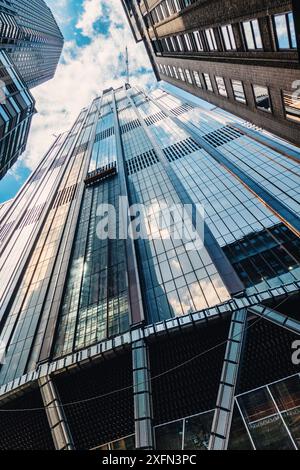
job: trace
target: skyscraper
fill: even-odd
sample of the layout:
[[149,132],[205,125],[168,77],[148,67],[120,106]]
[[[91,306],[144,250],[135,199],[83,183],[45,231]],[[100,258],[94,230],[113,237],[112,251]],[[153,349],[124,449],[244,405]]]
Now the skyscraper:
[[63,38],[51,11],[43,0],[0,0],[0,53],[1,75],[0,91],[2,97],[0,105],[0,124],[1,128],[0,141],[0,180],[22,153],[26,147],[32,117],[35,111],[35,102],[29,90],[53,77],[59,60],[63,45]]
[[298,1],[288,0],[272,0],[267,2],[235,0],[214,0],[210,1],[182,0],[123,0],[122,2],[133,30],[137,40],[143,39],[156,74],[161,79],[181,88],[280,136],[295,143],[300,144],[300,100],[299,96],[300,64],[300,9]]
[[[135,448],[180,449],[260,448],[299,449],[300,367],[296,349],[300,331],[298,308],[300,288],[299,154],[296,148],[265,132],[255,130],[240,119],[212,105],[159,88],[149,92],[127,85],[116,90],[108,89],[81,112],[70,131],[59,136],[14,200],[0,207],[1,224],[0,323],[1,364],[0,373],[0,448],[112,449]],[[189,238],[169,236],[179,231],[182,218],[175,215],[167,220],[167,208],[175,206],[187,207],[188,217],[184,219],[187,233],[204,234],[204,246],[191,245]],[[124,236],[120,227],[132,227],[133,213],[124,210],[124,199],[139,209],[139,226],[146,226],[143,237]],[[199,204],[206,211],[199,227],[196,215]]]
[[0,2],[0,15],[1,19],[0,40],[0,48],[6,51],[10,56],[26,84],[28,88],[32,88],[52,78],[53,78],[61,53],[63,45],[63,36],[50,9],[47,5],[44,0],[9,0],[11,1]]
[[8,56],[4,51],[0,51],[0,73],[2,85],[1,86],[0,115],[0,180],[16,161],[25,149],[32,118],[35,111],[35,101],[17,70]]

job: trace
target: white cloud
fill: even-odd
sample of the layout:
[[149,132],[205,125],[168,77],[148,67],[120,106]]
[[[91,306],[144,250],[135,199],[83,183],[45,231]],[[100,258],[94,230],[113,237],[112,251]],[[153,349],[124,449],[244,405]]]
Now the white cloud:
[[83,12],[79,19],[77,24],[77,28],[81,30],[84,35],[90,37],[94,35],[94,30],[93,26],[95,22],[101,18],[104,14],[104,10],[106,2],[101,2],[98,0],[85,0],[83,4]]
[[[139,83],[142,87],[154,82],[154,78],[152,72],[141,75],[138,71],[143,67],[150,68],[150,64],[143,45],[135,43],[119,0],[84,0],[83,11],[77,25],[91,40],[90,45],[79,48],[74,41],[65,43],[62,63],[59,64],[55,78],[32,91],[37,102],[36,106],[39,113],[33,119],[27,150],[22,158],[23,163],[31,169],[35,167],[54,140],[53,134],[58,134],[65,131],[70,127],[82,108],[88,105],[94,97],[100,94],[102,90],[111,86],[118,86],[123,83],[125,79],[120,78],[120,70],[125,68],[124,61],[120,56],[120,52],[124,52],[127,44],[130,55],[131,83]],[[101,21],[101,17],[107,12],[109,12],[110,25],[109,34],[105,36],[95,32],[92,25],[97,21]],[[67,0],[54,0],[62,4]],[[124,29],[119,27],[120,23],[124,25]]]

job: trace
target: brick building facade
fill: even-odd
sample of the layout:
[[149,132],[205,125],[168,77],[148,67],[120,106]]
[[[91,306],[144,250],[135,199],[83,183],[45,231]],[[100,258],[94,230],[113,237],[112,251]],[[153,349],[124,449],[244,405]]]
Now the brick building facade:
[[295,143],[300,143],[300,12],[299,2],[288,0],[270,0],[266,1],[250,0],[246,2],[239,0],[139,0],[122,0],[131,23],[144,40],[158,78],[164,80],[214,104],[278,135]]

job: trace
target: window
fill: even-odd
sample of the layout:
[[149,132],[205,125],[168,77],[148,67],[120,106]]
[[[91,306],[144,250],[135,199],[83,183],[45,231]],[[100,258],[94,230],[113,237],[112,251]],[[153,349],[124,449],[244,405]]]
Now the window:
[[282,91],[283,97],[283,99],[285,111],[287,119],[289,119],[298,123],[300,123],[300,95],[295,92]]
[[169,15],[166,5],[166,2],[165,1],[161,3],[160,7],[162,11],[163,19],[167,18]]
[[170,47],[168,38],[164,38],[163,40],[162,38],[163,49],[168,51],[168,52],[170,51]]
[[243,103],[246,103],[246,99],[244,90],[243,83],[240,81],[236,80],[232,80],[232,85],[234,96],[236,101]]
[[177,36],[177,40],[179,49],[180,51],[184,51],[183,43],[182,38],[181,36]]
[[179,67],[178,70],[180,78],[182,81],[185,81],[185,79],[183,71],[181,67]]
[[170,37],[170,40],[172,45],[173,51],[175,51],[176,53],[177,49],[176,42],[174,37]]
[[159,20],[157,14],[156,9],[154,9],[151,11],[152,19],[154,24],[158,22]]
[[208,28],[210,29],[205,30],[208,46],[209,50],[214,51],[212,50],[217,50],[217,46],[215,38],[215,34],[212,28]]
[[270,112],[272,111],[271,106],[271,102],[268,88],[263,86],[253,85],[254,96],[256,105],[257,108],[264,111]]
[[194,31],[193,33],[194,41],[195,39],[196,49],[198,51],[204,51],[204,49],[202,39],[199,31]]
[[158,19],[158,21],[162,21],[164,19],[163,14],[163,12],[161,8],[161,5],[160,5],[155,9]]
[[227,93],[226,86],[223,77],[220,77],[216,76],[216,82],[219,94],[222,96],[226,97],[228,96]]
[[159,41],[155,40],[152,39],[152,45],[154,50],[157,55],[161,55],[161,44],[163,44]]
[[244,22],[243,21],[243,26],[245,38],[248,50],[262,49],[262,43],[258,20],[254,19],[256,20],[252,20]]
[[187,78],[188,83],[193,84],[190,72],[188,69],[185,69],[185,73]]
[[190,40],[189,34],[184,34],[185,41],[186,45],[188,51],[192,51],[193,48],[192,47],[191,38]]
[[199,71],[193,71],[193,74],[195,82],[197,87],[202,88],[202,86],[199,73],[197,72]]
[[173,70],[174,76],[177,80],[178,78],[177,68],[174,66],[173,67]]
[[172,52],[173,50],[174,52],[173,43],[174,42],[172,42],[170,37],[166,38],[166,41],[168,45],[168,50]]
[[167,13],[166,17],[167,16],[171,16],[173,14],[172,7],[170,0],[166,0],[165,2],[165,6]]
[[278,49],[293,49],[297,47],[295,29],[293,14],[294,13],[290,12],[289,13],[277,15],[274,18],[275,29],[276,31],[277,45]]
[[179,12],[181,10],[181,6],[180,5],[179,0],[173,0],[174,5],[175,9],[175,12]]
[[224,42],[225,48],[227,50],[235,50],[236,48],[236,44],[233,31],[232,25],[226,25],[221,27],[222,34]]
[[205,73],[203,75],[207,90],[209,91],[213,91],[213,89],[211,81],[209,74]]

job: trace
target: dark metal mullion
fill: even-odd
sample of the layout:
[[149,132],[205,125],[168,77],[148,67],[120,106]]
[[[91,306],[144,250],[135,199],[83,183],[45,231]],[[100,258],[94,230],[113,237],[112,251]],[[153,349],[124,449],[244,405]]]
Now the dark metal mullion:
[[288,35],[289,49],[292,49],[292,41],[291,36],[290,25],[288,19],[288,14],[286,13],[284,14],[285,18],[286,26]]
[[254,20],[250,20],[249,22],[250,22],[251,31],[252,33],[252,37],[255,47],[255,49],[258,49],[255,35],[252,21]]

